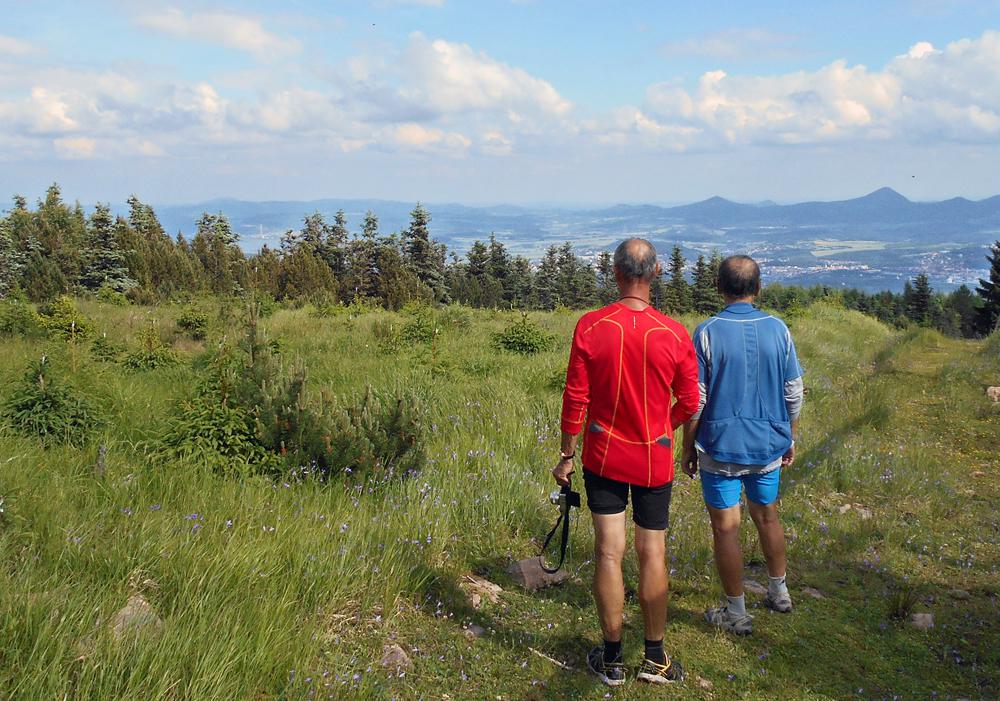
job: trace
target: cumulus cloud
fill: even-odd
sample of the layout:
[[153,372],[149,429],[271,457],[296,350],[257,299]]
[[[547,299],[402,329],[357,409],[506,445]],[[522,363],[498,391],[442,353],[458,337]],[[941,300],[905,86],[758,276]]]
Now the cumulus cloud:
[[189,15],[178,9],[172,8],[158,12],[141,15],[134,20],[140,26],[178,38],[218,45],[251,53],[264,60],[299,51],[301,47],[297,40],[279,36],[266,30],[259,20],[239,14],[220,12],[195,12]]
[[632,134],[649,142],[678,147],[772,143],[793,144],[834,142],[840,140],[916,140],[927,138],[967,141],[991,140],[1000,135],[1000,33],[989,31],[978,38],[956,41],[939,50],[926,42],[919,42],[878,71],[839,60],[815,71],[802,71],[771,76],[731,75],[723,71],[705,72],[692,90],[668,82],[649,86],[642,106],[629,113],[618,113],[604,138],[615,143]]

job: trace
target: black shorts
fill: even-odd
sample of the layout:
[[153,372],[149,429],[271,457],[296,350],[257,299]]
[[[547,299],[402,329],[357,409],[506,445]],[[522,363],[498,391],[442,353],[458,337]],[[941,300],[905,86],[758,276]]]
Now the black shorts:
[[672,482],[656,487],[645,487],[618,481],[603,477],[584,469],[584,480],[588,506],[592,513],[603,515],[623,513],[626,509],[630,488],[633,500],[633,521],[640,527],[651,530],[665,530],[669,524],[669,509],[671,500]]

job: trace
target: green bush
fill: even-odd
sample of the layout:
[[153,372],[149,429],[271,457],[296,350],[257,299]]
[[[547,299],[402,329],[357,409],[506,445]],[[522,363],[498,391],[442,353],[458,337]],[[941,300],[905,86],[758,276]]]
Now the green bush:
[[128,297],[123,293],[108,285],[103,285],[98,291],[96,296],[99,301],[117,306],[126,306],[130,304]]
[[403,341],[412,344],[431,344],[438,332],[435,324],[434,313],[432,309],[426,306],[419,306],[414,309],[412,316],[403,326],[400,333]]
[[306,369],[301,363],[285,372],[257,325],[257,316],[251,310],[243,339],[238,347],[221,348],[212,360],[194,398],[178,404],[155,451],[161,455],[200,459],[221,472],[245,471],[275,475],[285,470],[304,469],[322,476],[346,474],[382,481],[409,474],[421,467],[425,459],[421,403],[408,394],[379,394],[368,389],[358,401],[349,403],[327,396],[316,398],[307,395]]
[[528,317],[527,313],[522,313],[521,319],[493,335],[493,343],[498,349],[528,355],[550,350],[554,346],[555,336],[546,332]]
[[73,299],[63,294],[51,303],[43,306],[39,312],[42,327],[51,335],[68,340],[79,340],[90,335],[93,330],[93,323],[79,311]]
[[40,317],[25,300],[8,298],[0,303],[0,336],[28,336],[38,332],[42,329]]
[[376,347],[380,355],[390,355],[400,351],[403,347],[404,343],[400,327],[393,319],[389,318],[379,317],[374,320],[372,327],[372,333]]
[[190,336],[193,340],[202,340],[206,339],[209,323],[209,318],[207,313],[202,309],[192,304],[187,304],[181,311],[176,323],[179,328]]
[[99,361],[117,363],[126,350],[124,344],[110,340],[106,334],[101,334],[91,343],[90,353],[93,358]]
[[175,352],[163,343],[156,328],[155,323],[151,323],[149,327],[143,330],[139,335],[140,347],[126,355],[123,363],[125,367],[134,370],[149,370],[177,364],[178,358]]
[[439,320],[439,325],[443,328],[458,330],[465,330],[471,327],[472,323],[472,315],[469,309],[459,304],[451,304],[440,309],[438,314]]
[[47,443],[61,442],[79,446],[85,443],[94,429],[102,423],[100,413],[95,406],[73,388],[52,375],[50,362],[43,356],[39,361],[31,365],[20,383],[16,385],[0,411],[4,423],[22,435],[37,436]]

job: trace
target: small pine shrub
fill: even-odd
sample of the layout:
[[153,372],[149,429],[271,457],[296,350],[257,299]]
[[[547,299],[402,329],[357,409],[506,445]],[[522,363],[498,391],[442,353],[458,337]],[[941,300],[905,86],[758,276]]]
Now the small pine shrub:
[[522,313],[521,319],[493,335],[493,345],[499,349],[525,355],[530,355],[549,350],[554,346],[555,336],[546,332],[528,317],[527,313]]
[[176,353],[162,342],[154,323],[139,333],[140,347],[126,355],[122,365],[130,369],[140,371],[153,369],[178,364],[178,359]]
[[354,319],[360,316],[381,310],[381,308],[375,300],[356,295],[346,309],[347,313],[349,319]]
[[0,303],[0,337],[9,336],[28,336],[36,334],[42,330],[41,319],[25,300],[13,298],[8,298]]
[[0,409],[0,419],[14,431],[23,435],[40,437],[45,443],[65,443],[76,446],[84,445],[92,432],[101,424],[101,414],[95,406],[71,386],[52,375],[50,361],[44,355],[39,361],[31,365],[20,383],[13,390]]
[[126,350],[124,344],[110,340],[104,332],[101,335],[95,338],[90,347],[90,354],[95,360],[113,363],[118,362]]
[[202,340],[206,339],[209,323],[208,314],[202,309],[192,304],[188,304],[182,309],[176,323],[178,328],[195,340]]
[[99,301],[117,306],[128,306],[130,302],[127,296],[121,292],[108,285],[103,285],[98,291],[96,296]]
[[430,344],[439,332],[435,324],[433,310],[426,306],[420,306],[415,309],[411,317],[403,326],[401,330],[402,341],[412,344]]
[[333,318],[345,313],[346,309],[335,296],[327,292],[323,292],[317,294],[312,297],[311,302],[313,307],[310,312],[311,316],[322,318]]
[[51,335],[68,340],[75,341],[89,336],[93,330],[93,323],[79,311],[73,299],[64,294],[51,303],[42,307],[39,312],[42,327]]

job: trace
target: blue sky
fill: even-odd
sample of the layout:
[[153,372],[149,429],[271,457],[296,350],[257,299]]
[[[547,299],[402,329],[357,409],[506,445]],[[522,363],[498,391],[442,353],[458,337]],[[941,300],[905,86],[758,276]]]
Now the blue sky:
[[718,194],[741,200],[835,199],[889,185],[916,199],[990,196],[1000,188],[1000,1],[926,0],[871,2],[622,2],[533,0],[363,0],[213,3],[110,0],[103,2],[9,3],[0,32],[0,193],[37,195],[54,179],[81,201],[120,200],[132,192],[151,202],[195,201],[230,195],[247,199],[349,197],[436,201],[531,203],[685,202]]

